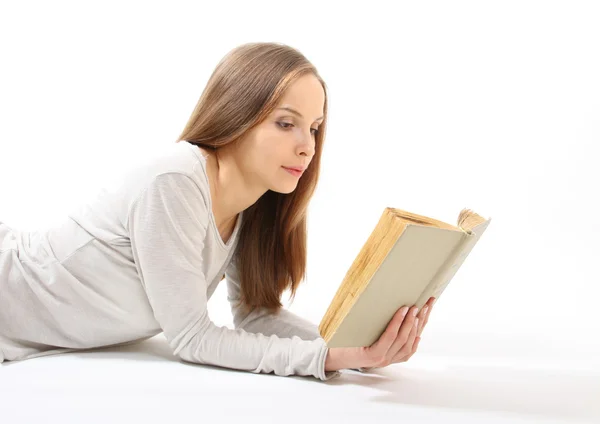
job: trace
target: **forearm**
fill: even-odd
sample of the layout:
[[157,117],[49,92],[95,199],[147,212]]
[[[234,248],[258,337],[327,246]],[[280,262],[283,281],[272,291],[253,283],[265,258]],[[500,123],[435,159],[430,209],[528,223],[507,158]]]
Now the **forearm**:
[[[290,337],[297,336],[305,340],[314,340],[321,337],[319,333],[317,325],[285,309],[281,309],[277,314],[269,314],[265,311],[260,309],[256,309],[242,320],[238,317],[238,327],[254,333],[261,333],[265,335],[276,335],[280,337]],[[365,362],[360,348],[352,349],[343,349],[333,348],[328,351],[325,367],[325,371],[335,371],[345,369],[351,369],[361,372],[368,371],[373,368],[365,366]]]
[[328,351],[325,362],[325,371],[335,371],[345,369],[349,369],[362,370],[370,365],[365,363],[365,359],[363,354],[361,348],[330,348]]
[[276,313],[272,314],[261,308],[256,308],[249,314],[244,316],[237,310],[234,316],[234,324],[236,328],[242,328],[247,331],[255,333],[261,333],[265,335],[277,335],[278,337],[287,338],[297,336],[304,340],[314,340],[320,337],[317,325],[300,316],[295,314],[290,311],[283,308]]

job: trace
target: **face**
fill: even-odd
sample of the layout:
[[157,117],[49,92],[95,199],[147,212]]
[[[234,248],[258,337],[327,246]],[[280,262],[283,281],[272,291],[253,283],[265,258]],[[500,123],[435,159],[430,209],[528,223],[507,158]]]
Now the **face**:
[[[324,90],[317,78],[312,75],[305,75],[294,82],[287,90],[274,111],[260,124],[247,133],[244,138],[239,144],[238,150],[235,154],[237,163],[244,174],[247,181],[260,185],[265,189],[283,193],[289,193],[294,191],[303,173],[287,170],[291,168],[299,168],[304,169],[308,167],[315,153],[315,144],[317,131],[322,120],[325,97]],[[297,112],[281,109],[287,107]]]

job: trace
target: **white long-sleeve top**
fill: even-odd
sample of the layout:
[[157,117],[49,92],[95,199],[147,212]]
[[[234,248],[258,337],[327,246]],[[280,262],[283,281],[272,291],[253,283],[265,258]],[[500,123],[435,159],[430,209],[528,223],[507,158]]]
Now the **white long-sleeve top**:
[[[186,361],[254,372],[312,376],[325,381],[340,373],[324,372],[324,366],[328,348],[314,324],[284,309],[275,316],[257,308],[245,316],[235,305],[240,293],[240,281],[233,257],[244,212],[238,216],[233,233],[226,243],[220,237],[212,211],[210,190],[205,158],[197,147],[185,141],[172,145],[126,174],[121,182],[102,189],[94,200],[87,203],[58,225],[43,231],[20,231],[0,222],[0,361],[21,360],[52,354],[96,347],[125,344],[148,338],[163,332],[175,355]],[[207,303],[224,275],[227,286],[227,297],[231,305],[235,329],[214,325],[207,312]]]

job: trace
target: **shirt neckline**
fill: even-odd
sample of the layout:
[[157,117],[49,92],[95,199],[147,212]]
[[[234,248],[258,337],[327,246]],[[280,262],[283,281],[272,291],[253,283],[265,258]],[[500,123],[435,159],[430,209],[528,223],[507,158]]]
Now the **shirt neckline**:
[[240,212],[237,217],[234,229],[227,242],[225,243],[218,230],[215,217],[212,210],[212,201],[210,189],[209,177],[206,168],[206,157],[202,154],[200,149],[195,145],[186,140],[183,140],[179,142],[185,142],[199,160],[200,166],[206,183],[207,191],[208,208],[209,220],[214,231],[219,244],[222,248],[229,249],[235,242],[237,238],[237,234],[241,225],[243,215],[243,211]]

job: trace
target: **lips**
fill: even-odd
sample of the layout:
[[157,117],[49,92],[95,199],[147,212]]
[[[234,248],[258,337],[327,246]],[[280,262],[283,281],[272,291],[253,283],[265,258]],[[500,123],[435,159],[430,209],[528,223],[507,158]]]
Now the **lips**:
[[[293,168],[283,167],[282,168],[287,172],[293,175],[298,178],[302,176],[304,171]],[[302,169],[301,167],[300,169]]]

